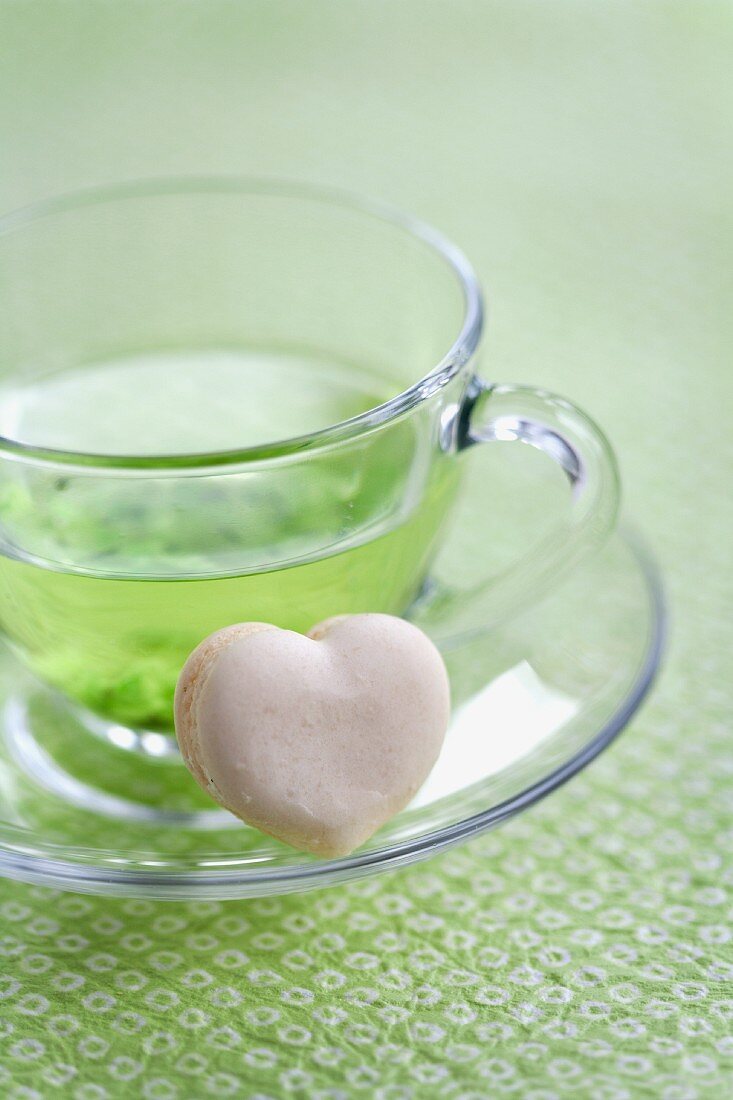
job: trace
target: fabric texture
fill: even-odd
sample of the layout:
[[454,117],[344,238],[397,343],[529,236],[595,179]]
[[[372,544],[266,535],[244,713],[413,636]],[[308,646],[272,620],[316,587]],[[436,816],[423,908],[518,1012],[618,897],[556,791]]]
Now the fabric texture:
[[730,347],[731,11],[727,4],[646,3],[317,3],[99,4],[87,2],[3,6],[0,78],[1,209],[55,192],[108,179],[186,171],[265,172],[335,182],[390,199],[437,224],[467,249],[488,289],[492,312],[485,357],[493,375],[565,391],[600,419],[620,454],[628,512],[641,523],[662,562],[673,612],[673,643],[655,695],[612,749],[573,782],[504,828],[424,864],[329,891],[254,901],[184,904],[86,897],[0,882],[0,1092],[10,1100],[45,1098],[179,1100],[209,1096],[466,1100],[507,1095],[529,1100],[718,1100],[733,1093],[733,750],[730,739],[732,376],[725,356]]

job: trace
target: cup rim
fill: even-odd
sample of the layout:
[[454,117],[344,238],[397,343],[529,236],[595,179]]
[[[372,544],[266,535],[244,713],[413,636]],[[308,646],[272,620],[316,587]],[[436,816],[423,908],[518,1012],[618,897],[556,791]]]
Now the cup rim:
[[109,454],[35,446],[0,435],[0,456],[49,465],[155,470],[237,465],[319,449],[366,433],[409,412],[451,381],[474,354],[482,333],[484,308],[481,290],[475,271],[463,252],[434,227],[386,203],[343,189],[290,179],[259,176],[220,176],[199,175],[138,179],[70,191],[14,210],[0,218],[0,237],[22,229],[42,219],[95,204],[142,197],[182,194],[265,194],[286,198],[299,198],[354,210],[395,227],[427,245],[454,275],[462,292],[464,307],[461,328],[445,355],[425,375],[390,399],[352,417],[309,433],[263,444],[212,452],[140,455]]

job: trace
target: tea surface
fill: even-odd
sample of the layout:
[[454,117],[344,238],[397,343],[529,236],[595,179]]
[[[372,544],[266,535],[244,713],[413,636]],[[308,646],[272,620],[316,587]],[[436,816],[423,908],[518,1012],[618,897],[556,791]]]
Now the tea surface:
[[393,384],[376,373],[305,351],[254,351],[159,352],[104,361],[35,378],[23,385],[0,387],[0,434],[21,442],[50,448],[106,454],[172,454],[221,451],[253,446],[312,432],[353,416],[383,402],[395,392]]

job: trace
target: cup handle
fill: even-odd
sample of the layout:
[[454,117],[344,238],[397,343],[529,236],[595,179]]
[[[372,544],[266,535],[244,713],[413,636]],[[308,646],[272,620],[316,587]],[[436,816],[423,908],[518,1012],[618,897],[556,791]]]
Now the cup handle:
[[[607,439],[594,421],[567,399],[543,390],[514,384],[490,384],[477,377],[470,384],[456,420],[454,443],[458,452],[478,444],[517,440],[540,450],[564,470],[570,486],[571,504],[569,514],[526,554],[499,576],[472,586],[468,591],[427,594],[421,616],[419,606],[417,619],[440,634],[440,621],[459,601],[467,607],[479,596],[482,629],[537,597],[556,578],[600,547],[613,527],[620,501],[620,484],[616,460]],[[454,630],[457,622],[451,613]]]

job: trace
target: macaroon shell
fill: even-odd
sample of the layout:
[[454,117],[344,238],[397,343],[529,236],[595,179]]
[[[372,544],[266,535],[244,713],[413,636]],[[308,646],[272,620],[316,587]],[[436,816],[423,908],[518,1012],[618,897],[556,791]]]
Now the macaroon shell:
[[228,626],[211,634],[195,648],[189,656],[178,678],[175,691],[174,706],[175,726],[180,750],[187,766],[201,786],[210,791],[210,785],[201,768],[198,749],[198,731],[192,713],[193,705],[201,685],[207,676],[218,653],[237,639],[248,636],[259,631],[277,629],[270,624],[258,622],[248,622]]
[[412,625],[392,616],[372,614],[336,618],[315,626],[308,637],[278,628],[230,631],[223,646],[220,632],[212,637],[212,660],[206,661],[206,642],[197,648],[199,672],[190,691],[181,693],[176,717],[183,729],[184,756],[198,782],[238,817],[299,849],[329,856],[348,854],[409,802],[429,773],[439,753],[449,718],[449,686],[442,658],[428,638]]

